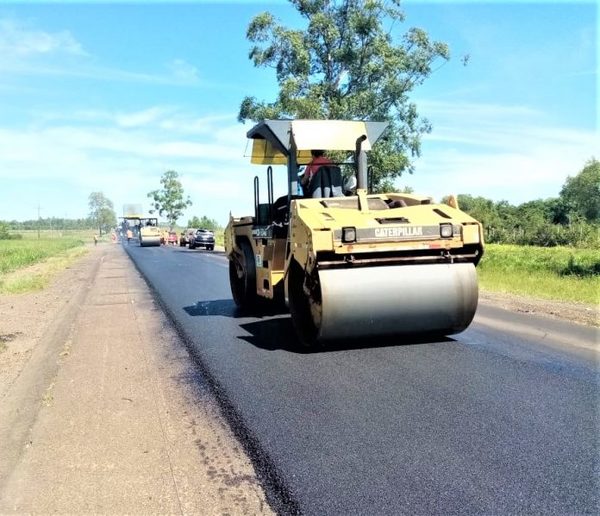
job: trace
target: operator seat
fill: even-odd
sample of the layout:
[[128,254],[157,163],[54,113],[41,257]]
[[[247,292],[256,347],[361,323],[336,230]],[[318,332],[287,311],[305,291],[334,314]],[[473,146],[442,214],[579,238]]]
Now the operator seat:
[[334,165],[322,165],[313,176],[309,183],[306,194],[307,197],[316,198],[343,197],[343,187],[342,174],[340,168]]

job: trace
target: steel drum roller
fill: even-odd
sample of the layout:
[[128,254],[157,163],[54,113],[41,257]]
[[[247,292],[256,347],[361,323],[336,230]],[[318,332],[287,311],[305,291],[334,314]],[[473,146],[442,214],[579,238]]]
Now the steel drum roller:
[[160,236],[144,236],[140,241],[140,246],[144,247],[155,246],[160,246]]
[[453,334],[465,330],[474,317],[478,300],[477,276],[473,263],[456,264],[438,264],[371,267],[367,268],[319,270],[322,303],[320,324],[317,324],[319,340],[401,334],[426,333]]

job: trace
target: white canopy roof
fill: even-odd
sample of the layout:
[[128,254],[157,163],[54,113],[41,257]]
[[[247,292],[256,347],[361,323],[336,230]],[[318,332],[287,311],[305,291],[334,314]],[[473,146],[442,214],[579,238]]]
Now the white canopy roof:
[[368,151],[378,139],[387,126],[387,122],[375,122],[332,120],[267,120],[253,127],[246,135],[254,140],[251,161],[256,164],[285,164],[291,150],[294,145],[298,152],[297,158],[298,164],[304,164],[311,160],[310,150],[314,149],[327,150],[342,150],[350,151],[355,150],[357,139],[363,136],[367,137],[362,143],[362,149]]

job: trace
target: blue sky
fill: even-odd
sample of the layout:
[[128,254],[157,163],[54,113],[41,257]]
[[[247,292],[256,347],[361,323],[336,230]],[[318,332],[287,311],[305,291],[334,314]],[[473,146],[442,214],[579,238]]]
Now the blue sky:
[[[191,215],[206,215],[226,224],[228,214],[241,215],[252,213],[252,177],[265,171],[248,163],[245,132],[250,128],[235,121],[240,102],[246,94],[272,101],[278,88],[272,70],[254,68],[247,57],[250,46],[244,36],[251,17],[267,9],[287,24],[298,24],[298,17],[288,2],[230,2],[185,2],[174,4],[133,2],[84,4],[32,2],[0,3],[0,220],[36,218],[39,202],[42,217],[86,217],[87,197],[91,191],[101,191],[114,202],[118,216],[124,203],[140,203],[149,208],[147,192],[158,187],[161,173],[174,168],[194,203],[179,222],[183,224]],[[411,93],[421,115],[433,122],[433,132],[423,138],[422,156],[415,161],[415,173],[398,179],[398,186],[410,186],[437,199],[449,193],[469,193],[516,204],[533,199],[557,196],[567,176],[576,174],[592,156],[600,157],[600,135],[598,131],[598,4],[594,2],[423,2],[414,0],[403,3],[406,21],[394,27],[399,34],[414,25],[426,29],[431,38],[449,43],[453,58]],[[284,170],[276,176],[276,195],[285,193]],[[460,57],[469,53],[469,65],[462,66]]]

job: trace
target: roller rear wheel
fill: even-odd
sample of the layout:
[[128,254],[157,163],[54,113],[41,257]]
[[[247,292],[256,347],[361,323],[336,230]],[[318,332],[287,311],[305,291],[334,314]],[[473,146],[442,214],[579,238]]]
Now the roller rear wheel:
[[239,243],[240,252],[231,257],[229,261],[229,274],[231,290],[234,301],[240,308],[247,308],[255,304],[257,300],[256,283],[256,267],[251,246],[247,241],[244,240]]
[[288,283],[288,295],[289,307],[293,324],[300,342],[304,348],[309,349],[318,347],[318,339],[320,327],[320,289],[318,284],[314,284],[310,285],[306,280],[305,273],[301,266],[294,260],[291,264],[287,279]]

